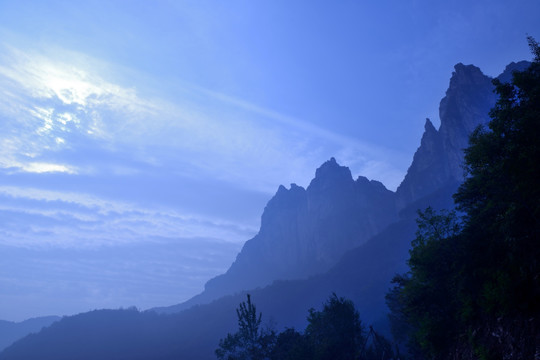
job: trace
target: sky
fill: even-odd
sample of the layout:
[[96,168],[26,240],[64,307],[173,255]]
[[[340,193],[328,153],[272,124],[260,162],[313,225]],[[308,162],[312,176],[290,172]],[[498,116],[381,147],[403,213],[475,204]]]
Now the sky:
[[94,309],[136,306],[141,309],[180,303],[201,292],[206,281],[227,270],[244,243],[257,233],[264,206],[282,184],[309,185],[317,167],[333,156],[354,174],[378,180],[394,191],[403,178],[421,138],[426,117],[438,125],[438,103],[445,94],[455,63],[474,64],[489,76],[498,76],[509,62],[531,59],[525,36],[540,38],[540,2],[535,0],[445,1],[420,0],[364,1],[57,1],[0,1],[0,319],[14,321],[45,315],[69,315]]

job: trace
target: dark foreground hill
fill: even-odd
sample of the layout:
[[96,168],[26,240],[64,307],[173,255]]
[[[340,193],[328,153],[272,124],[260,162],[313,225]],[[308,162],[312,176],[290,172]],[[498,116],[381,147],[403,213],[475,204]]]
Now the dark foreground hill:
[[[379,183],[362,178],[354,181],[345,167],[340,166],[333,160],[322,165],[308,190],[293,186],[289,190],[281,188],[265,209],[260,233],[247,243],[227,273],[209,282],[205,292],[186,304],[156,311],[139,312],[135,310],[101,310],[65,318],[37,334],[30,335],[7,348],[0,355],[0,359],[211,359],[219,339],[236,329],[236,306],[246,298],[243,290],[248,289],[264,319],[272,322],[277,329],[294,326],[300,329],[305,328],[307,312],[310,307],[319,308],[332,292],[353,300],[364,322],[384,328],[386,309],[384,297],[394,273],[405,272],[409,246],[416,229],[416,210],[428,207],[448,208],[453,206],[452,195],[462,179],[458,169],[463,157],[461,144],[466,144],[468,132],[488,120],[487,113],[496,100],[488,79],[477,67],[458,64],[450,82],[450,87],[441,104],[441,127],[437,131],[428,120],[422,141],[405,178],[396,193],[389,192]],[[524,64],[513,64],[507,70],[514,68]]]

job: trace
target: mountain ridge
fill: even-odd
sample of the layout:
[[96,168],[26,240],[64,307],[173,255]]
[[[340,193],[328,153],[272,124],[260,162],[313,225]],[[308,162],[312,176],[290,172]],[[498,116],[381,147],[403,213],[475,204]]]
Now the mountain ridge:
[[[260,232],[253,238],[248,240],[227,272],[208,281],[205,286],[205,291],[187,302],[170,308],[157,308],[156,311],[168,313],[178,311],[191,305],[207,303],[219,297],[251,288],[268,285],[277,280],[289,280],[306,278],[326,271],[338,261],[345,252],[364,243],[372,236],[397,219],[397,214],[392,196],[393,192],[385,188],[382,183],[361,176],[354,180],[348,167],[339,165],[334,157],[320,166],[315,172],[315,176],[306,189],[295,184],[288,189],[280,185],[275,195],[269,201],[262,214]],[[358,215],[352,219],[351,213]]]

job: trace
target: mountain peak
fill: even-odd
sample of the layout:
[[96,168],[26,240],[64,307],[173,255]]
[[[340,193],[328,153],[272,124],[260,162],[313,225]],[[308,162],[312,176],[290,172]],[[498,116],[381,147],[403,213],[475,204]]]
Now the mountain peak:
[[463,149],[467,147],[469,135],[476,127],[489,121],[489,111],[495,103],[496,99],[491,78],[483,74],[479,68],[473,65],[466,65],[459,63],[455,65],[445,97],[441,100],[439,109],[440,125],[438,131],[429,119],[426,119],[424,133],[421,139],[421,144],[414,156],[413,161],[403,181],[397,189],[398,205],[400,209],[448,184],[463,181]]
[[449,87],[447,91],[447,95],[450,93],[457,91],[467,91],[470,86],[476,87],[480,84],[485,83],[487,78],[488,85],[491,86],[491,79],[482,73],[482,71],[477,67],[473,65],[464,65],[463,63],[459,63],[454,66],[454,71],[451,77]]
[[489,111],[495,103],[496,97],[493,93],[494,88],[491,78],[483,74],[479,68],[473,65],[465,65],[459,63],[455,65],[450,81],[449,87],[444,98],[440,101],[439,113],[441,124],[439,131],[447,144],[451,143],[454,150],[461,154],[463,148],[467,147],[468,143],[468,136],[478,125],[485,124],[489,121]]
[[323,169],[330,168],[337,168],[341,166],[339,165],[334,157],[331,157],[331,158],[323,163],[316,171],[316,175],[317,177],[317,173]]
[[483,74],[480,68],[476,66],[471,64],[469,65],[464,65],[462,62],[458,63],[454,66],[454,71],[452,75],[454,78],[454,76],[458,76],[476,74]]
[[513,73],[517,71],[518,72],[524,71],[525,70],[529,67],[531,63],[528,61],[523,61],[515,62],[511,62],[511,63],[507,65],[503,73],[498,76],[497,79],[503,83],[509,83],[512,79]]
[[279,185],[278,189],[276,194],[282,193],[287,191],[287,190],[284,185],[280,184],[282,185]]
[[277,204],[278,207],[283,205],[285,203],[295,203],[300,195],[300,198],[305,191],[304,187],[299,186],[294,183],[292,183],[289,190],[284,185],[280,185],[274,197],[268,202],[267,208],[271,208]]
[[424,126],[425,132],[426,133],[430,133],[437,132],[433,124],[429,118],[426,118],[426,121]]
[[316,171],[315,178],[314,180],[321,179],[326,179],[330,178],[335,179],[341,179],[352,180],[352,175],[348,167],[339,165],[333,156],[328,161],[324,162]]

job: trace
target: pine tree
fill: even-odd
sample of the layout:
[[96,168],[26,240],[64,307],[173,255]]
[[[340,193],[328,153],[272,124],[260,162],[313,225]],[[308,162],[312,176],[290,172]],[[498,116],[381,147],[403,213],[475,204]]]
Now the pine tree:
[[262,313],[257,314],[256,307],[251,301],[249,293],[247,296],[247,302],[242,302],[236,310],[238,319],[238,324],[239,330],[234,334],[227,334],[226,338],[220,340],[219,347],[215,352],[219,360],[262,360],[269,359],[272,348],[275,341],[275,332],[261,328]]

